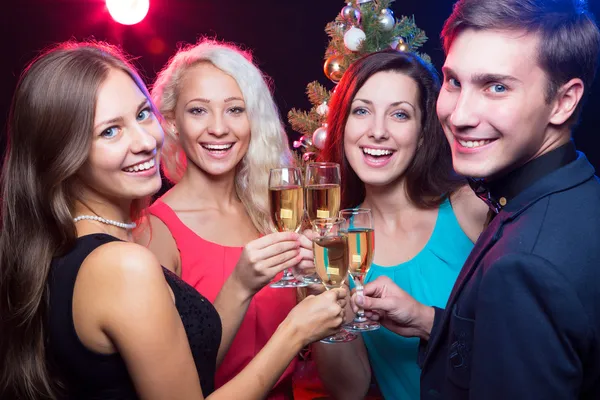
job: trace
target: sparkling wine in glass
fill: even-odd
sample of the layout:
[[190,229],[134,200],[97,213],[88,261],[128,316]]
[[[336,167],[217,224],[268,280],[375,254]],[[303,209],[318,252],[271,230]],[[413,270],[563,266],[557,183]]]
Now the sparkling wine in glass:
[[[316,234],[313,240],[313,249],[316,272],[321,282],[327,290],[341,287],[347,281],[349,264],[348,255],[348,237],[341,229],[344,220],[338,218],[329,218],[325,219],[316,219],[312,221],[313,232]],[[348,342],[356,339],[356,335],[346,331],[342,328],[338,333],[332,336],[322,339],[321,342],[328,343],[337,343]]]
[[[298,232],[301,228],[304,209],[304,203],[302,183],[302,174],[300,168],[279,168],[270,170],[269,179],[269,196],[271,217],[278,231],[282,232],[287,231]],[[307,286],[307,284],[296,279],[289,269],[285,269],[282,277],[279,281],[271,283],[270,287],[277,288],[302,287]]]
[[[305,182],[306,212],[310,221],[325,218],[337,218],[340,207],[341,194],[340,185],[340,167],[338,163],[320,162],[316,162],[307,164]],[[316,273],[301,278],[308,283],[319,283],[320,279]]]
[[[353,279],[356,287],[357,294],[362,295],[365,277],[370,269],[374,255],[374,230],[372,213],[370,209],[362,209],[361,208],[340,210],[339,216],[345,221],[342,225],[342,231],[346,233],[348,237],[349,259],[349,273]],[[359,309],[353,321],[343,326],[350,331],[359,332],[372,331],[380,328],[380,324],[369,320],[365,317],[363,309]]]

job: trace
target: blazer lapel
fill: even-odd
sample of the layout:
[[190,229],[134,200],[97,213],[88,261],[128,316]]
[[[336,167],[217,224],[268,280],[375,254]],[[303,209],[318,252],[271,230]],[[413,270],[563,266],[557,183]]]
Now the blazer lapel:
[[443,337],[443,332],[447,326],[450,315],[450,311],[465,284],[474,272],[482,257],[486,254],[489,249],[497,240],[500,229],[503,223],[508,217],[506,213],[501,211],[491,222],[489,226],[482,232],[459,274],[445,308],[446,311],[440,323],[441,325],[436,335],[433,337],[425,358],[425,363],[439,343],[440,338]]

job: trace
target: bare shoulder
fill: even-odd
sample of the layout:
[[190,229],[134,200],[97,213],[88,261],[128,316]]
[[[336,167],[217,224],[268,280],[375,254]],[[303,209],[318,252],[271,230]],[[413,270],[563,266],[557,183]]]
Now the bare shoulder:
[[454,212],[461,227],[467,236],[474,242],[476,241],[483,229],[487,218],[487,214],[489,210],[488,206],[479,198],[475,194],[468,185],[464,185],[450,195],[450,199]]
[[92,274],[97,278],[117,276],[123,278],[148,279],[156,279],[157,276],[164,282],[164,276],[159,262],[156,256],[149,250],[143,246],[135,243],[118,241],[108,243],[97,248],[86,258],[81,268],[81,272]]
[[75,327],[82,342],[91,349],[100,352],[115,352],[115,345],[106,336],[106,329],[109,324],[115,325],[125,318],[123,314],[138,314],[135,310],[140,308],[137,302],[144,298],[155,297],[161,293],[168,293],[167,283],[163,272],[157,259],[148,249],[134,243],[124,242],[109,242],[95,249],[87,256],[80,268],[76,279],[73,296],[73,314]]

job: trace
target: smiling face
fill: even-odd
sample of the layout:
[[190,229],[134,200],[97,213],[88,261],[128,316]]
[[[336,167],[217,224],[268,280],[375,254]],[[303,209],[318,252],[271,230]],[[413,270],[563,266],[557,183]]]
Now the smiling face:
[[403,176],[413,159],[420,140],[421,132],[421,111],[419,107],[419,90],[415,81],[406,75],[398,72],[386,71],[377,73],[370,77],[358,91],[352,101],[345,128],[344,139],[344,151],[349,164],[363,182],[368,185],[386,185],[396,181]]
[[78,174],[86,189],[102,197],[113,200],[130,200],[139,199],[156,193],[161,188],[161,180],[158,167],[159,163],[159,152],[163,142],[163,131],[151,108],[149,101],[131,77],[121,70],[111,69],[106,79],[99,88],[96,105],[92,143],[88,159]]
[[250,140],[250,124],[246,111],[245,102],[241,91],[234,78],[209,63],[203,62],[186,71],[181,84],[175,112],[174,126],[183,149],[188,159],[188,168],[197,168],[210,175],[216,176],[229,173],[234,173],[236,167],[247,152]]
[[567,141],[569,136],[561,135],[549,127],[554,112],[555,102],[546,103],[547,77],[537,61],[538,36],[521,32],[466,29],[458,34],[452,43],[443,69],[444,83],[437,102],[437,112],[452,150],[454,168],[460,174],[471,177],[492,178],[502,175],[534,158],[559,146]]

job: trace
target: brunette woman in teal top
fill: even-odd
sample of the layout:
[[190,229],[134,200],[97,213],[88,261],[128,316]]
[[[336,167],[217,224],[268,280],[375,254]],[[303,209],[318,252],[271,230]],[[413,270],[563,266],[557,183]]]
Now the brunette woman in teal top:
[[[383,274],[389,276],[401,287],[423,304],[444,306],[459,272],[484,224],[488,207],[452,171],[450,149],[436,116],[435,105],[440,86],[436,72],[415,54],[388,50],[367,55],[350,66],[339,83],[329,105],[327,143],[321,155],[323,161],[338,162],[341,166],[342,208],[368,208],[372,210],[375,232],[375,262],[365,278],[368,282]],[[371,370],[385,399],[419,399],[419,369],[417,363],[417,341],[403,338],[382,327],[376,331],[364,333],[355,341],[339,345],[315,344],[314,352],[319,372],[325,386],[335,398],[363,399],[371,382]],[[349,311],[347,320],[355,316]]]

